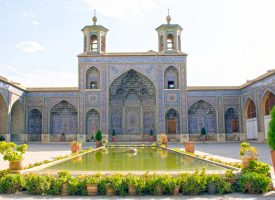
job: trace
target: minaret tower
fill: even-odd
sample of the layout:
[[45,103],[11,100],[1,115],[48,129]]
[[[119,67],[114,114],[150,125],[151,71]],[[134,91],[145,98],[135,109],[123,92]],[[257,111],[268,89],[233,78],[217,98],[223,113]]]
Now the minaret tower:
[[181,52],[181,35],[182,27],[177,24],[171,24],[171,17],[168,8],[168,14],[166,18],[167,23],[165,24],[163,24],[157,28],[156,29],[157,33],[158,31],[158,42],[159,52],[166,53],[176,53]]
[[95,24],[97,23],[96,10],[94,10],[94,15],[92,19],[93,23],[93,25],[88,25],[83,28],[82,31],[84,35],[84,53],[89,54],[94,54],[96,55],[107,52],[106,51],[106,35],[109,30],[106,28],[100,25]]

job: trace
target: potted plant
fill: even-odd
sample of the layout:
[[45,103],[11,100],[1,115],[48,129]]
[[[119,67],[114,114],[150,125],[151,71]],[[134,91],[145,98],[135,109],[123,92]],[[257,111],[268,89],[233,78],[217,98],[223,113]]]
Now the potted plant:
[[88,194],[88,196],[94,196],[98,194],[98,184],[101,177],[99,176],[101,175],[97,175],[93,176],[90,176],[85,178],[87,192]]
[[5,140],[4,136],[0,135],[0,142],[2,141],[6,141]]
[[98,148],[102,146],[102,134],[101,130],[98,130],[95,137],[96,141],[96,148]]
[[129,195],[133,196],[137,195],[137,189],[139,181],[139,177],[138,177],[134,175],[128,174],[126,177],[126,182],[128,186],[128,191]]
[[221,179],[221,176],[219,175],[211,174],[207,176],[207,190],[209,194],[216,194],[217,192],[217,186]]
[[194,153],[195,151],[195,143],[191,141],[187,142],[184,142],[184,147],[186,152],[190,153]]
[[81,149],[82,143],[78,141],[74,140],[75,141],[71,142],[71,151],[72,153],[76,153],[80,151]]
[[1,143],[0,141],[0,154],[4,155],[3,156],[3,159],[9,161],[9,169],[14,172],[20,172],[23,168],[23,156],[25,153],[28,146],[26,145],[28,144],[23,144],[19,146],[18,147],[15,143],[11,142],[2,141]]
[[166,134],[165,133],[161,133],[163,134],[160,134],[159,139],[159,144],[162,146],[167,147],[168,142],[168,138]]
[[275,173],[275,108],[274,106],[270,114],[271,116],[271,121],[269,122],[269,126],[267,138],[267,143],[271,150],[271,155],[274,171]]
[[25,185],[25,181],[24,177],[20,174],[8,174],[0,178],[0,193],[4,193],[11,194],[17,193],[17,192],[22,190],[23,189]]
[[112,142],[116,142],[116,134],[114,129],[112,132]]
[[256,159],[257,159],[258,155],[257,150],[255,147],[251,146],[250,145],[250,144],[246,142],[242,142],[240,145],[240,155],[242,162],[244,168],[248,167],[251,160]]
[[68,188],[69,182],[72,178],[69,172],[70,171],[63,170],[65,171],[62,171],[58,172],[58,181],[60,182],[61,186],[61,194],[62,196],[66,196],[69,195],[69,191]]
[[152,128],[150,131],[150,135],[149,140],[150,142],[154,142],[154,130]]
[[204,143],[205,143],[206,137],[206,129],[203,127],[202,126],[201,133],[201,138],[203,142]]

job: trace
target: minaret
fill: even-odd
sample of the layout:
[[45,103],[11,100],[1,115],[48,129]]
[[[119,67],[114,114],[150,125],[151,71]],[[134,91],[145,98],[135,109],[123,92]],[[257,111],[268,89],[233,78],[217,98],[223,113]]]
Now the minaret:
[[158,43],[159,51],[159,52],[168,53],[174,53],[181,52],[181,34],[182,28],[177,24],[171,24],[171,17],[168,8],[168,14],[166,18],[167,23],[165,24],[163,24],[157,28],[156,29],[157,33],[158,31],[158,37],[159,45]]
[[100,25],[95,24],[97,23],[96,10],[94,10],[94,15],[92,19],[93,23],[93,25],[88,25],[83,28],[82,31],[84,35],[84,53],[89,54],[96,54],[105,53],[106,51],[106,35],[109,30],[106,28]]

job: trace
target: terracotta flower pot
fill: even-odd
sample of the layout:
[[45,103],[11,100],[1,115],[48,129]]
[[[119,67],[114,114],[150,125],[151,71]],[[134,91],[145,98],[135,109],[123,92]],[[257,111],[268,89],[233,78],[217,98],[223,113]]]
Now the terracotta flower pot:
[[271,156],[274,170],[275,173],[275,150],[271,150]]
[[61,186],[61,195],[64,196],[68,196],[69,194],[68,187],[68,183],[63,183]]
[[19,160],[17,161],[9,161],[9,169],[13,172],[20,172],[23,168],[23,160]]
[[207,190],[209,194],[216,194],[217,192],[217,184],[213,183],[209,183],[207,186]]
[[109,196],[114,196],[115,195],[115,191],[113,187],[110,186],[106,188],[106,195]]
[[249,166],[250,162],[252,159],[251,157],[243,157],[241,158],[243,167],[246,168]]
[[129,185],[128,187],[128,191],[129,195],[133,196],[137,195],[136,187],[133,185]]
[[161,196],[162,194],[163,196],[163,188],[161,186],[157,185],[155,188],[155,195]]
[[179,195],[180,187],[181,186],[175,186],[174,190],[173,191],[173,195],[175,196]]
[[190,153],[194,153],[195,151],[195,143],[191,142],[185,142],[184,145],[185,151]]
[[72,143],[71,146],[71,151],[72,153],[76,153],[80,151],[81,149],[81,144],[77,143]]
[[96,148],[102,147],[102,141],[96,141]]
[[98,185],[93,184],[89,184],[85,187],[87,187],[88,196],[93,196],[97,195],[98,191]]

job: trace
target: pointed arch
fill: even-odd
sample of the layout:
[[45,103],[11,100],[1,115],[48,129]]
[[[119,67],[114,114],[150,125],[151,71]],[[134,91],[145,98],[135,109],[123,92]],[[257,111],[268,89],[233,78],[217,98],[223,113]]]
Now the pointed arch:
[[188,110],[188,118],[189,132],[190,134],[195,133],[200,133],[200,132],[203,127],[206,129],[207,133],[215,133],[217,132],[216,117],[216,112],[214,107],[209,103],[203,100],[199,100],[191,106]]
[[86,89],[99,89],[100,87],[100,71],[95,67],[91,67],[87,70],[86,75]]
[[180,132],[180,116],[178,111],[172,108],[168,110],[165,115],[166,132],[168,134],[179,134]]
[[92,34],[90,38],[90,50],[94,52],[98,51],[98,40],[97,35],[93,34]]
[[258,136],[258,129],[257,114],[256,107],[254,101],[250,98],[248,98],[244,106],[243,111],[244,120],[246,124],[246,126],[244,126],[245,131],[247,134],[247,139],[256,139]]
[[173,34],[169,33],[167,36],[167,41],[166,39],[167,46],[167,50],[174,50],[175,48],[174,42],[174,38]]
[[23,134],[24,134],[24,108],[22,104],[18,99],[13,105],[11,111],[11,137],[12,141],[21,141],[22,139],[23,138],[19,136]]
[[4,97],[0,92],[0,134],[7,134],[8,122],[8,110],[7,105],[5,101]]
[[239,114],[235,109],[231,107],[232,108],[228,108],[225,112],[224,120],[225,124],[225,133],[230,133],[239,132]]
[[73,105],[64,100],[55,105],[52,109],[50,115],[50,132],[52,135],[59,134],[65,135],[66,134],[76,134],[77,132],[77,114],[78,116],[77,110]]
[[99,129],[100,131],[100,113],[94,109],[91,109],[91,110],[87,112],[86,117],[86,134],[88,139],[92,136],[90,135],[95,135],[95,134]]
[[167,89],[178,89],[179,87],[179,73],[177,69],[173,66],[170,66],[165,70],[164,75],[165,84],[164,88]]
[[31,134],[41,134],[42,132],[42,116],[41,112],[37,109],[33,109],[29,112],[28,119],[28,133]]

